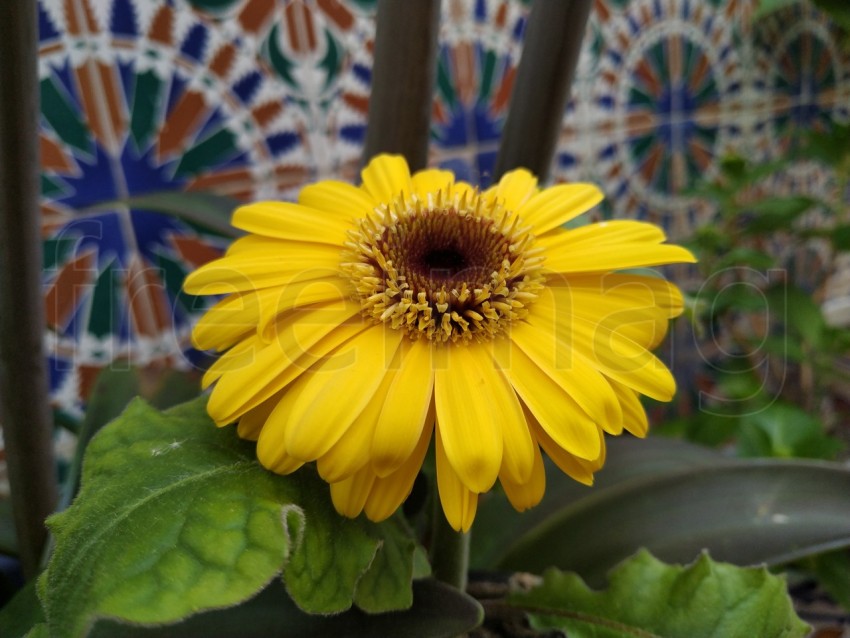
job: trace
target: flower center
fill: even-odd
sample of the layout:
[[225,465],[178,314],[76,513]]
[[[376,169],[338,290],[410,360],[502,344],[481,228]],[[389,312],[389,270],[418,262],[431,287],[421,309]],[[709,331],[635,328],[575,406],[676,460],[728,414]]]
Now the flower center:
[[487,202],[478,194],[437,194],[424,201],[415,196],[378,207],[349,233],[342,268],[352,281],[362,305],[363,315],[405,331],[413,338],[425,337],[438,343],[489,339],[505,330],[511,322],[522,318],[542,287],[541,248],[534,248],[535,238],[513,213],[504,209],[498,202]]

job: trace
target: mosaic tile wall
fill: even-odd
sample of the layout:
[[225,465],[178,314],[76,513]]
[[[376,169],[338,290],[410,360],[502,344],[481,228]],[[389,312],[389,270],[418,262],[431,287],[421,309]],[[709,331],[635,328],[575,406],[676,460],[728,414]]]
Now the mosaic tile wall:
[[[354,179],[365,132],[376,0],[39,0],[44,261],[52,392],[57,405],[76,415],[95,375],[104,366],[128,361],[189,367],[196,361],[188,350],[188,331],[201,302],[180,292],[180,283],[188,271],[221,252],[225,241],[188,223],[119,201],[141,195],[173,190],[213,191],[243,199],[293,197],[303,182],[328,175]],[[651,219],[679,238],[710,211],[707,204],[684,194],[699,178],[716,174],[718,157],[733,149],[758,160],[778,157],[793,144],[798,130],[848,120],[850,60],[839,48],[834,27],[805,3],[763,20],[752,19],[756,0],[596,0],[570,105],[565,116],[553,172],[554,180],[593,180],[609,194],[605,215]],[[450,167],[466,179],[488,183],[520,55],[528,2],[517,0],[444,0],[438,75],[433,114],[432,164]],[[831,188],[830,174],[820,166],[804,162],[789,172],[781,188],[802,190]]]

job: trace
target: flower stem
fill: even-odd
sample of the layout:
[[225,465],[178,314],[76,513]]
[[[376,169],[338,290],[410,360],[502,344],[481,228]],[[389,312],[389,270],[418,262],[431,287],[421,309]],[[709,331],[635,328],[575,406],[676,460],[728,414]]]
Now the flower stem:
[[0,6],[0,396],[0,420],[3,424],[9,479],[19,553],[25,574],[30,579],[38,573],[42,550],[48,535],[43,519],[54,510],[57,500],[57,477],[53,458],[52,421],[48,399],[46,355],[43,349],[43,335],[46,324],[42,285],[42,248],[38,199],[40,194],[38,145],[38,121],[39,117],[37,11],[36,2],[2,2]]
[[462,591],[466,588],[471,533],[463,533],[455,531],[446,520],[439,498],[435,498],[431,545],[431,564],[434,577],[438,580],[457,588]]

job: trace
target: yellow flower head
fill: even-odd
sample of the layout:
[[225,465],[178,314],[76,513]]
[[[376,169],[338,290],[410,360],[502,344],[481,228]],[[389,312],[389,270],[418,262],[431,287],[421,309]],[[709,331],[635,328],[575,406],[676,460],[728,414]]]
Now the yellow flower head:
[[257,441],[258,460],[271,471],[287,474],[314,460],[340,513],[380,521],[391,515],[408,495],[433,436],[435,442],[439,493],[447,519],[456,530],[470,529],[479,497],[499,480],[514,507],[523,510],[539,502],[546,487],[541,448],[561,470],[588,485],[606,456],[603,433],[645,435],[648,424],[638,394],[669,401],[676,387],[670,371],[649,352],[665,335],[669,319],[682,311],[681,293],[664,279],[615,271],[695,260],[687,250],[667,243],[659,227],[635,221],[602,222],[568,230],[561,226],[601,202],[602,193],[590,184],[563,184],[540,190],[532,174],[522,169],[507,173],[498,184],[482,193],[442,169],[411,173],[402,157],[378,156],[363,170],[361,187],[327,180],[303,188],[297,202],[261,202],[237,209],[232,224],[250,234],[235,241],[225,256],[191,273],[184,286],[189,293],[228,295],[202,318],[192,334],[196,347],[224,352],[204,377],[205,386],[214,384],[207,410],[219,426],[238,421],[238,435]]

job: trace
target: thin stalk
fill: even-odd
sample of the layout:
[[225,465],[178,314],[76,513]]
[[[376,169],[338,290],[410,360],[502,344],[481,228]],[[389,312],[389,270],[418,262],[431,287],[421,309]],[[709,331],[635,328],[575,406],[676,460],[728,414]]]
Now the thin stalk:
[[52,426],[48,400],[46,364],[43,348],[45,317],[41,288],[41,249],[38,200],[39,190],[39,168],[37,126],[39,111],[38,89],[36,1],[0,1],[0,409],[19,552],[25,575],[31,579],[37,574],[47,534],[43,519],[54,510],[57,500],[57,481],[52,449]]
[[435,489],[434,494],[434,505],[432,517],[431,564],[433,576],[438,580],[457,588],[462,591],[466,589],[468,572],[469,552],[471,533],[461,533],[454,530],[447,521]]
[[412,171],[419,170],[427,165],[431,113],[436,73],[437,37],[439,26],[440,0],[378,0],[374,59],[364,155],[365,162],[378,153],[398,153],[405,157]]
[[593,0],[534,0],[525,31],[522,53],[494,172],[494,179],[498,180],[504,173],[518,167],[526,167],[543,181],[548,177],[573,79],[580,55],[581,46]]

